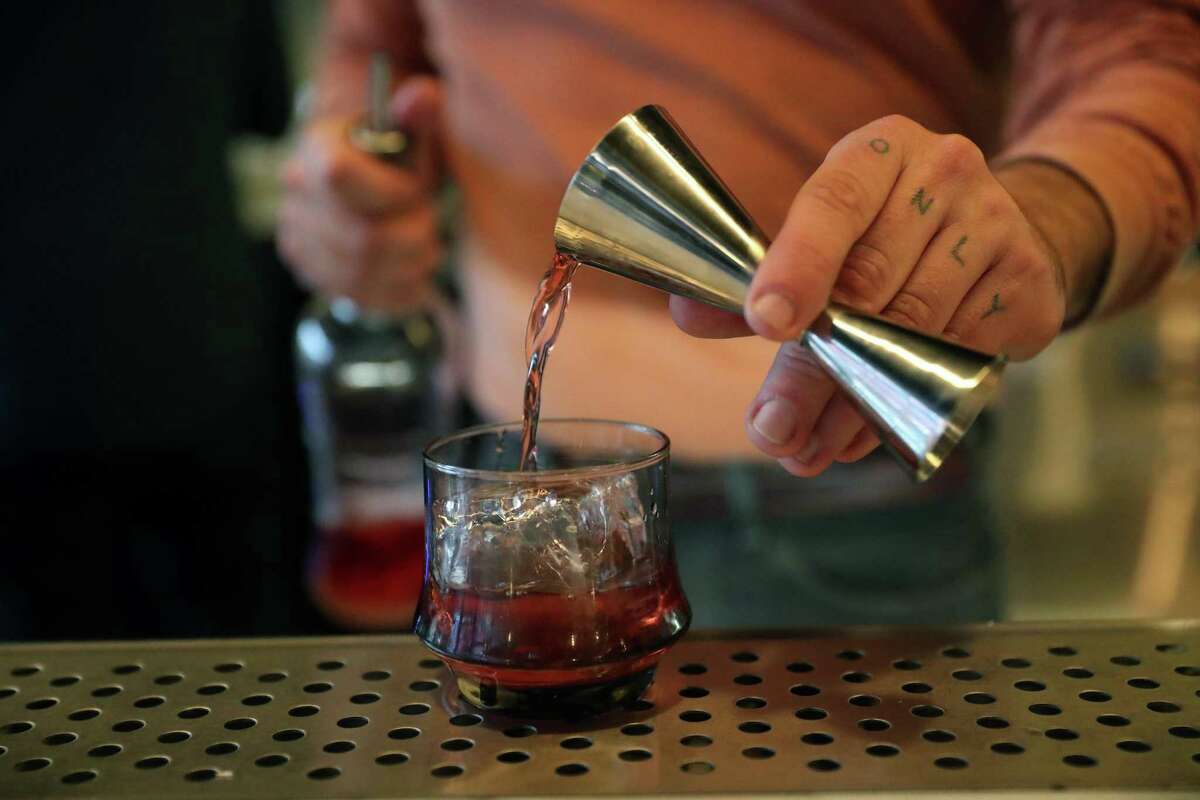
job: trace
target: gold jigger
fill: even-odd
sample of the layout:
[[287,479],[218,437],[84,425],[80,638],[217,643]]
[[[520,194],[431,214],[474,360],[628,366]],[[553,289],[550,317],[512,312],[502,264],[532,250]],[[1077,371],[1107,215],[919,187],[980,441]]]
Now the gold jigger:
[[[770,241],[663,108],[646,105],[621,119],[590,153],[570,183],[560,207],[555,228],[556,249],[587,264],[665,291],[740,313],[754,272]],[[858,408],[893,454],[918,482],[925,480],[937,470],[994,394],[1005,360],[832,304],[800,339]]]

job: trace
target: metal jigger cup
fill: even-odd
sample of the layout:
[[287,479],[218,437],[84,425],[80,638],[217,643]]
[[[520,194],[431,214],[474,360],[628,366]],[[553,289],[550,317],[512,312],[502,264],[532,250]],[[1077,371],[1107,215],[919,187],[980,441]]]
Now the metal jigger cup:
[[[771,243],[665,110],[657,106],[645,106],[621,119],[588,155],[564,194],[555,227],[556,249],[584,263],[664,291],[740,313],[755,269]],[[837,305],[830,305],[799,339],[851,400],[888,448],[918,482],[930,477],[942,464],[993,395],[1005,362],[1004,356],[989,355]]]

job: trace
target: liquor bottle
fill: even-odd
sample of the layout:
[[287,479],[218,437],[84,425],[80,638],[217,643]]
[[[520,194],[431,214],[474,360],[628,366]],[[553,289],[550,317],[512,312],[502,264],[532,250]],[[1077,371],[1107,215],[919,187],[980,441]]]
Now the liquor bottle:
[[[421,304],[396,315],[367,312],[347,298],[314,299],[298,323],[295,340],[300,399],[311,472],[316,537],[308,561],[308,586],[317,605],[334,623],[351,630],[409,630],[424,574],[423,447],[429,440],[453,428],[457,394],[447,354],[445,301],[434,291]],[[405,134],[391,127],[387,112],[391,73],[385,56],[372,59],[367,117],[349,133],[355,145],[404,170]]]

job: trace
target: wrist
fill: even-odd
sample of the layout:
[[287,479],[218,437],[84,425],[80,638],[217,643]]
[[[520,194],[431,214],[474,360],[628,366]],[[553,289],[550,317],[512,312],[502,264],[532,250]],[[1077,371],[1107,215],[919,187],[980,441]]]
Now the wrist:
[[1088,184],[1066,169],[1046,161],[1022,160],[1003,165],[993,173],[1017,203],[1026,218],[1059,262],[1063,275],[1067,326],[1081,321],[1095,305],[1102,291],[1112,257],[1114,239],[1113,226],[1106,208]]

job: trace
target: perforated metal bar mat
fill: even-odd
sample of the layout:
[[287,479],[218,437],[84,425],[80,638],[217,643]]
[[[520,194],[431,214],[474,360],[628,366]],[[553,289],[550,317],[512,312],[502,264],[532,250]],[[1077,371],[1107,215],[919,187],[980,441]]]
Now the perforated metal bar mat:
[[1022,625],[951,629],[858,629],[808,632],[780,638],[689,637],[666,656],[649,696],[638,707],[577,724],[481,716],[461,700],[446,670],[410,636],[0,647],[0,797],[147,797],[370,798],[459,795],[533,795],[890,790],[1027,789],[1090,787],[1200,790],[1200,621],[1153,625],[1043,627]]

